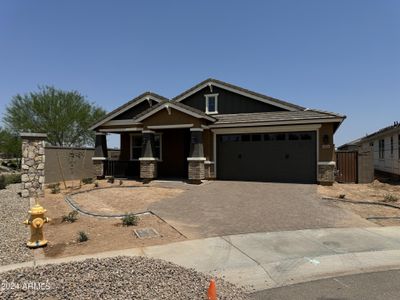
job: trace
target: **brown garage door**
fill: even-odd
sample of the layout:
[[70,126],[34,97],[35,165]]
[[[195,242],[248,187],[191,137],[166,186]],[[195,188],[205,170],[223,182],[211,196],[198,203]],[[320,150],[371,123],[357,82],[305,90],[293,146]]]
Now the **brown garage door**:
[[316,132],[292,132],[288,133],[264,133],[217,135],[217,178],[225,180],[239,180],[260,181],[283,182],[316,183]]

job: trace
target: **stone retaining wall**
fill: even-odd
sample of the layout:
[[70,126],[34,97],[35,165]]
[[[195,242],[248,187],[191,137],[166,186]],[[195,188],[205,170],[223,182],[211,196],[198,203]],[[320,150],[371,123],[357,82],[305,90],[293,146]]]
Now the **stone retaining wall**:
[[46,134],[25,133],[21,134],[22,142],[22,152],[21,171],[22,197],[37,197],[43,195],[45,178],[45,152],[44,148],[45,144]]

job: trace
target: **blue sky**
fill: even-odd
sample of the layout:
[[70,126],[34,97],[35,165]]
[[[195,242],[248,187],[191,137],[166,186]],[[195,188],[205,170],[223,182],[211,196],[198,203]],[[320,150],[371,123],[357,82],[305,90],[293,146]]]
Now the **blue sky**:
[[338,145],[400,120],[400,1],[354,1],[346,0],[328,1],[288,0],[270,1],[93,1],[1,1],[0,11],[0,115],[13,95],[36,90],[38,85],[50,84],[59,88],[77,90],[108,111],[149,89],[167,97],[172,97],[209,76],[307,107],[328,110],[344,114],[348,117],[336,134],[334,142]]

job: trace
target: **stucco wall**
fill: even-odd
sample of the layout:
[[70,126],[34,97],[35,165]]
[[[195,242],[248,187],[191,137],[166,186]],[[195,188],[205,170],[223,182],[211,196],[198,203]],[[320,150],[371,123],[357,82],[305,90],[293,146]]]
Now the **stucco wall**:
[[[46,159],[45,166],[45,183],[50,183],[62,181],[64,175],[65,180],[78,179],[89,177],[93,177],[96,175],[92,159],[94,152],[94,148],[73,148],[51,147],[45,147],[45,155]],[[119,150],[108,149],[109,158],[118,159],[119,155]]]
[[[334,151],[333,128],[333,124],[331,123],[324,123],[319,130],[319,161],[322,162],[334,161]],[[328,144],[324,144],[324,135],[328,136],[329,140]]]
[[[374,156],[374,166],[375,170],[386,172],[394,174],[400,175],[400,167],[399,144],[399,139],[400,129],[390,134],[380,136],[370,142],[373,142]],[[383,159],[379,158],[379,140],[384,138],[385,150],[384,157]],[[391,151],[391,146],[390,137],[393,136],[393,145],[394,147],[392,155]]]

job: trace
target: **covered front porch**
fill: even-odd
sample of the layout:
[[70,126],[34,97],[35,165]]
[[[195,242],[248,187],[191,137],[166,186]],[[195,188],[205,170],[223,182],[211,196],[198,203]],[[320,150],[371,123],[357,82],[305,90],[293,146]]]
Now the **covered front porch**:
[[[117,122],[112,121],[96,129],[96,138],[95,153],[93,160],[98,177],[112,176],[122,178],[133,178],[148,181],[161,178],[170,179],[187,179],[191,182],[198,182],[204,179],[213,178],[214,170],[213,165],[212,136],[208,127],[207,116],[199,115],[189,111],[183,111],[180,107],[170,104],[163,104],[166,108],[159,110],[155,107],[139,116],[134,122],[126,120]],[[120,134],[120,156],[116,161],[108,158],[106,137],[108,133]]]

